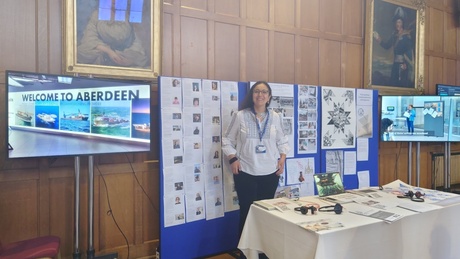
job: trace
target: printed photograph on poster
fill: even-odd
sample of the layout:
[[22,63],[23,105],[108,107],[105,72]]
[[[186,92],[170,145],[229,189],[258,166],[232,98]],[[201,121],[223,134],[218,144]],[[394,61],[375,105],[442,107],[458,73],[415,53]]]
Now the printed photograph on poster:
[[304,184],[308,183],[313,184],[313,177],[315,166],[314,157],[310,157],[306,158],[295,158],[286,160],[287,181],[287,185],[298,184]]
[[203,181],[196,181],[196,179],[187,179],[190,177],[186,177],[187,182],[187,189],[185,198],[186,200],[186,222],[190,222],[203,219],[205,218],[205,214],[204,209],[205,206],[203,198],[201,197],[201,193],[204,193],[204,186]]
[[159,80],[161,80],[162,91],[161,96],[161,106],[162,108],[166,108],[175,107],[182,108],[182,94],[181,79],[179,78],[163,77]]
[[[291,84],[283,84],[269,83],[272,90],[272,98],[270,104],[268,108],[274,111],[279,114],[282,120],[283,125],[283,131],[288,138],[289,144],[291,148],[286,157],[293,157],[294,155],[294,106],[294,86]],[[251,86],[255,83],[252,81]]]
[[358,172],[356,172],[357,166],[357,152],[355,151],[347,151],[345,152],[344,153],[344,175],[354,175]]
[[185,191],[184,174],[185,168],[182,166],[172,166],[168,167],[164,167],[163,188],[165,194],[163,198],[164,206],[164,211],[165,227],[177,225],[185,223],[185,196],[184,198]]
[[[238,82],[230,81],[221,81],[220,89],[221,91],[221,121],[222,133],[224,133],[228,127],[229,124],[231,123],[232,117],[238,110],[238,103],[237,98],[231,96],[238,96],[239,92],[238,86]],[[225,200],[224,204],[226,212],[237,210],[239,209],[238,198],[234,186],[233,175],[230,171],[227,163],[226,163],[212,165],[215,166],[221,166],[223,171],[224,193]],[[212,137],[212,142],[221,145],[221,138],[220,134],[213,134]]]
[[321,145],[322,149],[349,148],[355,148],[356,125],[355,89],[330,87],[322,87],[322,115],[321,126],[322,130]]
[[357,123],[357,138],[372,138],[373,134],[372,122],[373,120],[373,91],[366,89],[356,89],[356,99]]
[[206,219],[208,220],[217,218],[225,216],[224,215],[223,193],[222,189],[218,189],[214,190],[211,190],[206,192]]
[[279,175],[279,181],[278,186],[281,187],[286,185],[286,170],[284,170],[282,174]]
[[221,84],[221,105],[222,109],[221,113],[222,125],[222,131],[225,132],[225,131],[228,127],[228,126],[231,121],[233,114],[237,112],[238,110],[238,104],[237,100],[234,99],[236,98],[231,98],[231,95],[236,95],[237,97],[239,92],[238,89],[238,83],[236,82],[226,81],[222,81]]
[[297,154],[309,154],[317,152],[317,110],[318,106],[317,101],[317,87],[309,85],[299,85],[298,88],[298,132]]
[[221,91],[220,81],[212,80],[202,80],[203,98],[203,105],[202,107],[210,108],[215,107],[220,109],[220,105]]
[[297,185],[298,188],[296,190],[298,194],[305,196],[310,195],[314,195],[314,184],[313,175],[315,172],[315,162],[313,157],[306,158],[300,158],[290,159],[286,161],[287,170],[287,183],[291,188],[291,190],[294,190],[294,185]]
[[344,155],[342,150],[335,150],[333,151],[326,151],[326,172],[336,172],[340,173],[341,177],[343,178]]
[[185,223],[185,198],[183,194],[177,194],[173,195],[169,194],[163,197],[164,209],[163,213],[164,223],[165,227],[180,225]]
[[289,186],[279,186],[276,191],[275,194],[274,198],[276,199],[279,198],[286,198],[290,199],[294,197],[291,197],[291,187]]
[[203,100],[202,87],[202,83],[200,79],[182,79],[182,89],[184,98],[183,99],[183,108],[202,108]]

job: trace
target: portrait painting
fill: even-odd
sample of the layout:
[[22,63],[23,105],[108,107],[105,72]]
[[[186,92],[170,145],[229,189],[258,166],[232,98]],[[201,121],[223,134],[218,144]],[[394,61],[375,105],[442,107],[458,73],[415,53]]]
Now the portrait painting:
[[421,36],[423,29],[424,14],[423,10],[424,6],[421,0],[418,7],[413,1],[405,0],[368,0],[366,8],[367,25],[366,34],[366,50],[365,71],[368,87],[375,88],[383,92],[392,92],[412,94],[423,89],[423,47],[423,40]]
[[160,29],[161,1],[157,0],[72,0],[64,2],[65,46],[65,71],[69,73],[115,77],[147,78],[153,79],[159,75],[160,54]]

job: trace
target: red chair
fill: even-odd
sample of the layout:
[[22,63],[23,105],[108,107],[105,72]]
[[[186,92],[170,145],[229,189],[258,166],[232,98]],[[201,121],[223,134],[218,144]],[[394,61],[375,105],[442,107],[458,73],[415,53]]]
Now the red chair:
[[0,241],[0,259],[25,259],[48,258],[53,258],[60,259],[60,238],[56,236],[44,236],[12,243],[2,246]]

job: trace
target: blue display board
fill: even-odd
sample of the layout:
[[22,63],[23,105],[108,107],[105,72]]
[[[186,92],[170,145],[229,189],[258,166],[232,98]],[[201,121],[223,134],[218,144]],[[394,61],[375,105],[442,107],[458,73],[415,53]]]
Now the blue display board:
[[[372,99],[372,107],[369,107],[370,114],[372,118],[371,120],[372,124],[371,136],[366,137],[368,144],[364,148],[368,148],[368,158],[364,161],[356,161],[356,172],[365,171],[369,171],[369,176],[370,186],[378,186],[378,159],[379,139],[379,135],[378,92],[377,90],[365,90],[369,94]],[[355,143],[355,146],[351,148],[329,149],[321,149],[321,172],[327,172],[328,167],[327,162],[327,152],[332,152],[336,151],[345,153],[346,152],[358,152],[358,143]],[[356,173],[350,175],[346,174],[342,174],[343,182],[345,189],[355,189],[359,187],[358,177]],[[356,114],[363,112],[356,108]],[[322,113],[327,113],[330,111],[321,110]],[[322,92],[320,99],[324,97]],[[356,137],[354,141],[357,141]]]
[[[238,242],[238,231],[239,211],[225,212],[223,217],[208,220],[204,219],[166,227],[164,197],[168,195],[164,187],[165,181],[165,168],[164,157],[171,155],[162,149],[160,153],[160,256],[164,258],[193,258],[209,256],[236,249]],[[306,89],[305,86],[293,85],[293,99],[292,104],[294,111],[292,117],[294,141],[292,149],[294,150],[293,156],[287,159],[300,158],[314,158],[314,173],[326,172],[326,153],[335,149],[321,150],[321,143],[321,116],[322,112],[321,101],[324,96],[321,93],[321,87],[315,86],[310,86],[316,100],[316,108],[310,110],[316,112],[315,122],[316,136],[315,134],[316,150],[310,153],[300,152],[301,139],[306,137],[299,135],[299,118],[306,116],[305,111],[301,111],[299,102],[305,102],[298,89]],[[369,152],[367,161],[356,161],[356,171],[369,171],[370,186],[378,186],[378,145],[379,141],[378,104],[378,95],[376,90],[366,90],[371,97],[373,105],[371,115],[372,135],[368,137],[368,146]],[[347,189],[358,188],[357,174],[352,175],[344,175],[344,184]],[[248,82],[237,82],[238,88],[238,100],[240,104],[250,87]],[[165,89],[162,85],[162,77],[159,77],[159,89],[160,105],[161,109],[162,96]],[[161,125],[166,118],[162,118],[160,113],[160,139],[165,140],[164,136],[169,132],[163,132]],[[339,148],[340,152],[357,151],[356,144],[351,148]],[[184,100],[191,96],[183,96]]]

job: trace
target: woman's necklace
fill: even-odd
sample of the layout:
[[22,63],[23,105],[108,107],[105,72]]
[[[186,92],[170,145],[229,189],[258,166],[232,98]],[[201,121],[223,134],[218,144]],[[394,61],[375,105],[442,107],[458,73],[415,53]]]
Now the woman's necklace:
[[265,111],[261,113],[257,113],[256,115],[256,119],[257,118],[261,121],[265,118],[266,114],[266,111]]

